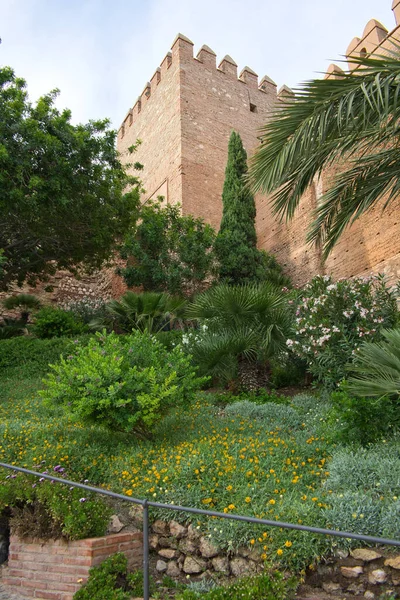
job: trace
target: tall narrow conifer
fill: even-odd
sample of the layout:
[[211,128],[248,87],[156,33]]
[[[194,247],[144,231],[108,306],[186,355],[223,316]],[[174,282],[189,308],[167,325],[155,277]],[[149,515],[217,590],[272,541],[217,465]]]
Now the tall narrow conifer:
[[260,254],[256,246],[257,240],[255,226],[256,211],[254,198],[244,178],[247,172],[247,156],[240,135],[233,130],[229,142],[227,163],[222,197],[223,203],[223,214],[219,231],[215,244],[215,252],[219,262],[219,279],[232,284],[243,284],[259,280]]

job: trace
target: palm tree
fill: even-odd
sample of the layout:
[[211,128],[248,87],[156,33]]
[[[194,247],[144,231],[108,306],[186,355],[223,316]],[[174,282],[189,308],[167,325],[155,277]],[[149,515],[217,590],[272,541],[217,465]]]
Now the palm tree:
[[342,72],[339,77],[311,80],[298,89],[295,99],[288,100],[263,129],[262,142],[251,164],[250,175],[254,190],[274,194],[272,200],[275,213],[290,220],[293,216],[302,196],[313,181],[326,168],[337,162],[344,163],[344,168],[321,199],[309,231],[308,240],[322,243],[325,258],[346,228],[374,205],[385,195],[384,209],[399,195],[400,185],[400,47],[396,46],[394,51],[387,56],[351,59],[359,67],[351,72]]
[[20,309],[20,317],[21,321],[25,326],[28,322],[30,314],[33,310],[37,310],[41,307],[41,303],[39,299],[34,295],[21,293],[14,296],[10,296],[3,301],[3,304],[6,309],[11,310],[18,308]]
[[121,331],[129,332],[136,329],[150,333],[157,333],[169,325],[182,314],[186,302],[180,298],[175,297],[163,292],[151,292],[135,293],[131,291],[127,291],[119,300],[112,300],[106,304],[106,311],[109,315],[104,318],[96,319],[89,324],[94,329],[102,329],[108,321],[113,321]]
[[354,363],[348,366],[352,375],[349,379],[348,385],[349,391],[357,396],[362,396],[380,398],[386,396],[392,397],[398,403],[400,400],[400,328],[383,331],[384,342],[364,342],[357,353]]
[[285,294],[270,283],[231,286],[224,283],[211,288],[199,296],[187,307],[186,316],[192,319],[197,319],[203,327],[192,350],[195,362],[200,365],[203,371],[225,382],[233,381],[238,378],[242,387],[249,389],[264,386],[267,380],[268,368],[268,359],[285,348],[291,322],[291,318]]

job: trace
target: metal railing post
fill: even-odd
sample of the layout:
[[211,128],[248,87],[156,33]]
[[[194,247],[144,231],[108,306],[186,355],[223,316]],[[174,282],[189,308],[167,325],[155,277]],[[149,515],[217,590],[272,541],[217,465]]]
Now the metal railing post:
[[148,502],[146,498],[143,503],[143,590],[144,600],[149,600],[150,596],[149,567],[149,517]]

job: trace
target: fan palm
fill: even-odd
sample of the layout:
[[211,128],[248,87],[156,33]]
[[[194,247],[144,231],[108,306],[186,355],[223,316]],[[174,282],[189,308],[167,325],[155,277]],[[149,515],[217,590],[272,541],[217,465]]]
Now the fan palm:
[[272,201],[274,213],[291,220],[303,194],[324,169],[339,161],[346,166],[334,180],[330,188],[321,198],[308,234],[308,240],[322,242],[325,258],[346,228],[385,196],[384,209],[399,195],[400,187],[400,47],[396,46],[394,51],[387,56],[353,59],[359,68],[342,74],[338,78],[316,79],[306,83],[296,91],[295,100],[288,100],[262,131],[262,142],[251,163],[250,174],[254,190],[273,194]]
[[[203,330],[193,349],[194,359],[206,372],[224,381],[235,379],[239,375],[243,382],[243,377],[252,378],[251,371],[255,378],[258,364],[262,363],[264,367],[269,358],[284,349],[290,327],[291,319],[285,294],[269,283],[239,286],[219,285],[201,294],[187,307],[186,316],[203,324]],[[255,387],[258,383],[254,380],[251,385]]]
[[41,303],[39,299],[34,295],[21,293],[14,296],[10,296],[3,301],[3,304],[6,309],[11,310],[18,308],[20,309],[21,321],[24,325],[28,322],[29,316],[32,310],[36,310],[41,307]]
[[[106,310],[109,316],[110,320],[116,322],[117,326],[124,331],[129,332],[133,329],[155,333],[165,328],[166,324],[179,316],[182,312],[185,304],[184,300],[174,297],[162,292],[150,292],[136,293],[129,291],[123,295],[119,301],[115,300],[110,301],[106,306]],[[91,321],[91,327],[96,329],[104,327],[104,319]]]
[[400,400],[400,329],[395,329],[383,331],[384,341],[375,343],[365,343],[361,346],[354,363],[348,367],[354,375],[349,378],[349,390],[357,396],[376,397],[390,396],[394,398],[398,401]]

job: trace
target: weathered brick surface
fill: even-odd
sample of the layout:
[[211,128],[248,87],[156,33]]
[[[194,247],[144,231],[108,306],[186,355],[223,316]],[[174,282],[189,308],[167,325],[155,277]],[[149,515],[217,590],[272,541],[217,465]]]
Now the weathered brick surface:
[[[118,147],[124,160],[129,161],[127,149],[139,137],[143,142],[134,158],[145,165],[143,179],[147,198],[161,193],[169,203],[180,203],[184,212],[200,216],[218,229],[222,211],[222,193],[229,135],[233,128],[240,133],[247,151],[251,155],[258,144],[259,129],[270,117],[272,109],[279,104],[275,86],[267,77],[258,84],[257,76],[249,69],[244,69],[239,79],[236,65],[230,57],[225,57],[217,69],[216,56],[210,48],[204,46],[194,58],[192,42],[183,36],[178,36],[173,45],[171,58],[164,60],[159,71],[141,97],[140,110],[137,102],[125,120],[118,136]],[[257,216],[256,223],[259,247],[274,253],[296,283],[301,284],[317,273],[331,273],[337,278],[383,271],[394,280],[400,273],[399,202],[394,203],[382,213],[383,203],[358,221],[345,233],[326,263],[322,263],[320,249],[310,246],[306,241],[306,231],[321,194],[326,189],[335,170],[330,169],[304,196],[291,224],[280,223],[272,213],[268,198],[256,196]],[[400,30],[397,26],[390,34],[378,23],[372,19],[365,28],[362,37],[354,39],[346,53],[358,56],[365,49],[369,52],[385,52],[389,47],[392,39],[398,39]],[[395,17],[400,20],[400,8],[394,7]],[[336,66],[328,70],[332,76],[339,72]]]
[[15,536],[11,536],[8,567],[3,569],[2,583],[11,590],[18,590],[19,595],[29,598],[40,598],[44,600],[72,600],[74,594],[87,580],[90,568],[99,564],[109,556],[117,552],[124,552],[128,560],[129,569],[141,567],[143,557],[142,548],[142,533],[124,533],[71,542],[57,541],[51,541],[41,544],[36,541],[19,539]]

